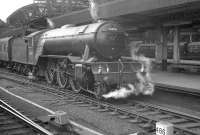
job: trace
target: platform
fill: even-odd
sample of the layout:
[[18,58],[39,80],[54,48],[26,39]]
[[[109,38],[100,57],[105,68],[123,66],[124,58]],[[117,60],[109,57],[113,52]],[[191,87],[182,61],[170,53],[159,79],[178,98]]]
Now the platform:
[[176,89],[180,89],[180,90],[192,92],[200,94],[200,75],[198,74],[181,73],[167,72],[155,71],[151,74],[152,76],[152,81],[156,84],[154,85],[163,86],[168,86]]

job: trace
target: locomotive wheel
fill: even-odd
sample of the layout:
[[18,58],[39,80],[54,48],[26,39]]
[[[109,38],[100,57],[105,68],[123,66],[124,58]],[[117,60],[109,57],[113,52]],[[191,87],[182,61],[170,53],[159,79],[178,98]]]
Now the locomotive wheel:
[[21,70],[21,64],[18,64],[16,70],[19,74]]
[[24,74],[27,75],[28,75],[28,74],[30,70],[25,64],[23,71]]
[[55,64],[53,63],[48,62],[47,67],[45,71],[45,76],[47,83],[52,84],[55,80],[56,71]]
[[25,65],[22,65],[20,71],[21,74],[26,75],[25,72]]
[[76,91],[74,92],[79,93],[81,91],[81,87],[79,83],[74,81],[75,80],[71,80],[70,78],[69,83],[70,81],[70,85],[73,91]]
[[69,75],[67,74],[67,70],[62,69],[59,65],[57,68],[58,69],[57,74],[57,82],[60,88],[65,88],[69,86]]

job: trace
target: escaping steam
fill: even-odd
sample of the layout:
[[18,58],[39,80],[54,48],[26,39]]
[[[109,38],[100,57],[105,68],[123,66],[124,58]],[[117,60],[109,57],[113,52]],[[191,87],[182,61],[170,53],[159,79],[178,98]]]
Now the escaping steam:
[[99,6],[97,2],[97,0],[89,0],[90,9],[90,13],[92,18],[94,21],[98,21],[99,17]]
[[154,92],[154,86],[152,82],[150,73],[151,71],[151,63],[150,59],[142,55],[140,55],[137,53],[141,44],[142,43],[132,42],[130,43],[131,49],[131,53],[132,59],[140,62],[142,66],[140,70],[140,71],[137,72],[136,76],[138,80],[138,83],[136,83],[136,89],[140,92],[138,93],[142,93],[144,95],[152,95]]
[[137,52],[138,52],[140,43],[136,42],[132,42],[129,44],[131,48],[131,52],[132,60],[135,61],[139,61],[140,65],[141,63],[141,68],[136,73],[136,82],[135,82],[132,84],[128,84],[127,87],[122,87],[119,89],[114,90],[116,91],[112,91],[109,93],[102,96],[107,99],[108,98],[113,98],[117,99],[121,98],[125,98],[133,94],[136,95],[142,94],[145,95],[152,95],[154,92],[154,86],[151,80],[150,71],[151,67],[151,63],[150,59],[147,58],[141,55],[138,55]]
[[48,27],[52,29],[55,28],[55,24],[54,23],[50,18],[47,18],[47,21]]
[[104,98],[113,98],[117,99],[121,98],[125,98],[135,92],[135,88],[134,85],[130,84],[129,83],[127,88],[125,87],[123,87],[118,90],[116,90],[107,94],[103,95]]

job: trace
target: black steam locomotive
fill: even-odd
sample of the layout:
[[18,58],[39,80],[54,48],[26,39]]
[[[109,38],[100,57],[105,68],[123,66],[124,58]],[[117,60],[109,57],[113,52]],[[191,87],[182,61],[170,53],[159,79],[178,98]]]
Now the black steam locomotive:
[[89,92],[99,97],[104,94],[125,84],[136,82],[136,71],[140,71],[141,65],[139,62],[128,61],[121,58],[122,51],[126,48],[127,42],[127,38],[124,30],[116,22],[104,21],[81,26],[76,26],[66,25],[57,29],[47,30],[43,30],[32,33],[24,37],[15,36],[2,38],[0,40],[0,64],[6,66],[11,69],[24,74],[32,73],[36,76],[44,76],[47,82],[57,84],[62,88],[70,88],[77,92],[84,90]]

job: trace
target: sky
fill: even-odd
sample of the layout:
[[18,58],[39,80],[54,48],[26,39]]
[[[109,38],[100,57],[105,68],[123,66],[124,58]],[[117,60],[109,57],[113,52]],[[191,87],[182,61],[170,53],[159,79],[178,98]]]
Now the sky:
[[4,21],[5,22],[6,22],[6,18],[16,10],[20,8],[21,7],[26,6],[24,5],[28,5],[34,2],[32,1],[34,0],[0,0],[1,1],[0,6],[0,19]]

